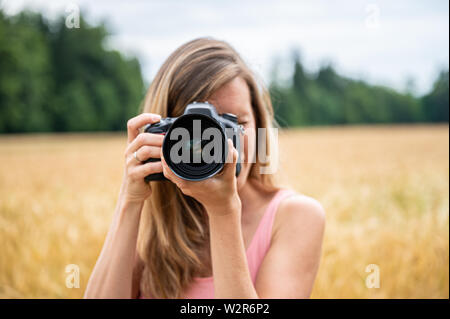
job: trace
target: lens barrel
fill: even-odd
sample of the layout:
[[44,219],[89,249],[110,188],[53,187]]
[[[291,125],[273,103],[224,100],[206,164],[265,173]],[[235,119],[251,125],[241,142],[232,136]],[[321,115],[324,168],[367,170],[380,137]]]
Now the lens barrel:
[[[218,121],[211,117],[203,114],[184,114],[174,121],[166,134],[162,148],[164,157],[171,170],[179,177],[186,180],[197,181],[206,179],[215,175],[223,168],[227,154],[227,140],[224,128]],[[205,156],[213,160],[205,161]],[[184,135],[179,133],[185,133]]]

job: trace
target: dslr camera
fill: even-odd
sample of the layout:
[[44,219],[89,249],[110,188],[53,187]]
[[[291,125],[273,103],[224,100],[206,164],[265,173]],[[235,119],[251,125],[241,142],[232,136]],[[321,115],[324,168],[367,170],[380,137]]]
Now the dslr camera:
[[[242,126],[238,125],[237,117],[230,113],[218,114],[216,108],[208,102],[194,102],[186,106],[185,111],[180,117],[169,117],[163,118],[157,123],[149,124],[144,128],[144,132],[165,135],[162,146],[162,152],[167,164],[176,176],[189,181],[200,181],[212,177],[222,170],[225,164],[228,152],[227,138],[232,139],[233,145],[237,150],[239,155],[236,167],[236,177],[240,172],[241,168],[240,157],[240,136],[243,132]],[[162,172],[145,176],[145,182],[166,180]],[[160,161],[160,159],[150,158],[144,163]]]

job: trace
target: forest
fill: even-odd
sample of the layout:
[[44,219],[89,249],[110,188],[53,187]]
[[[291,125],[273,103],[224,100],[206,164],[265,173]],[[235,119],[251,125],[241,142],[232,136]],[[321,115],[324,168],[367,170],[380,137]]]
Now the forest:
[[[50,21],[40,13],[26,11],[10,16],[0,10],[0,133],[90,131],[125,131],[127,119],[137,114],[148,85],[144,79],[139,61],[134,57],[127,56],[116,50],[106,48],[105,43],[110,34],[105,24],[91,25],[81,18],[80,28],[66,28],[64,16]],[[410,92],[400,92],[389,87],[373,85],[365,81],[353,79],[338,74],[331,64],[325,65],[315,72],[307,72],[298,54],[292,54],[292,78],[282,83],[273,79],[269,84],[277,121],[282,127],[290,127],[314,125],[337,125],[371,123],[406,123],[449,122],[449,69],[442,70],[429,93],[419,97]]]

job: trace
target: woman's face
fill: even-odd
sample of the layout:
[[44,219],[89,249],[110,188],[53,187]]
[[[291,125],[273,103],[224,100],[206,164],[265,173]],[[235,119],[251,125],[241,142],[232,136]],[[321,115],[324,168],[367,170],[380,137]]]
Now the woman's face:
[[231,113],[236,115],[238,119],[238,123],[244,127],[245,132],[241,137],[241,171],[237,179],[238,189],[245,185],[255,154],[255,148],[256,144],[255,133],[256,126],[251,101],[250,92],[247,83],[241,77],[237,77],[215,92],[207,101],[215,106],[219,114],[226,113]]

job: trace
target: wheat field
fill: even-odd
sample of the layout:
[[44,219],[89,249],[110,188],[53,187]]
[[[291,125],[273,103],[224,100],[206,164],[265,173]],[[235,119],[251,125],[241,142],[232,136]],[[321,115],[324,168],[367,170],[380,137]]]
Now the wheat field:
[[[327,222],[321,263],[312,298],[449,298],[449,125],[425,126],[370,126],[305,128],[280,132],[280,177],[282,184],[319,200],[327,212]],[[100,250],[112,216],[122,176],[123,152],[125,145],[125,134],[61,134],[57,135],[20,135],[0,136],[0,298],[81,298],[89,276]],[[80,288],[66,288],[66,266],[70,264],[77,264],[80,270]],[[366,281],[371,272],[366,272],[366,267],[374,263],[379,269],[379,288],[368,288]]]

